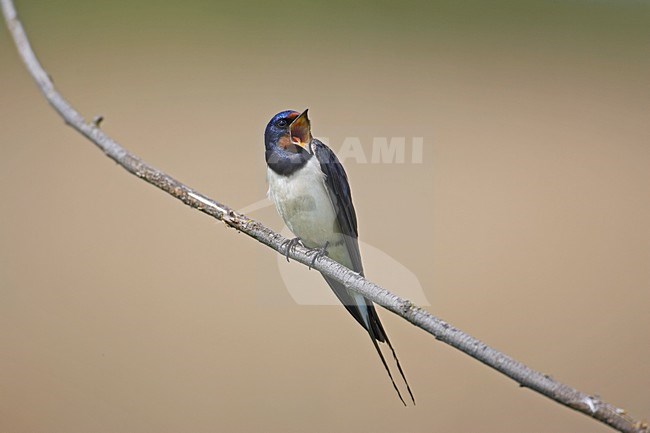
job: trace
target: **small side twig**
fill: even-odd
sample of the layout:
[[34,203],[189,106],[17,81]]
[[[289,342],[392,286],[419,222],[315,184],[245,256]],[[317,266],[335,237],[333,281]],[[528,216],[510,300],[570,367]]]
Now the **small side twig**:
[[96,128],[100,128],[100,125],[104,119],[105,118],[101,115],[96,115],[93,119],[92,123]]

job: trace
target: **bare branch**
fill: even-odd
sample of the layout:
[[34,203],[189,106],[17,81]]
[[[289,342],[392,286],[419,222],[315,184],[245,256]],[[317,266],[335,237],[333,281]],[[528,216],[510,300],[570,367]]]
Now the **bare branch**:
[[[323,257],[314,264],[313,268],[338,281],[369,299],[431,334],[436,338],[480,361],[514,380],[522,386],[533,390],[559,403],[600,421],[621,432],[648,433],[649,429],[647,423],[638,421],[627,415],[625,411],[601,400],[597,397],[583,393],[534,370],[457,329],[404,299],[395,295],[327,257]],[[129,172],[166,192],[189,206],[205,213],[244,233],[280,253],[285,254],[281,246],[286,239],[258,222],[236,212],[229,207],[199,193],[143,161],[123,148],[99,129],[101,115],[89,123],[56,91],[50,77],[37,60],[18,17],[12,0],[0,0],[7,27],[12,35],[21,58],[47,100],[69,125],[85,136],[108,156]],[[299,245],[288,254],[291,258],[307,266],[311,264],[310,250]]]

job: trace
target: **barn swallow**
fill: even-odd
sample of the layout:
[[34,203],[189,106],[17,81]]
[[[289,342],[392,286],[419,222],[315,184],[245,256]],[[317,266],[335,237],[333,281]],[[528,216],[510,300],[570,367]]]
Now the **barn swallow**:
[[[265,130],[265,142],[269,196],[283,220],[296,237],[286,244],[287,257],[292,246],[297,242],[314,250],[313,262],[323,254],[363,276],[363,269],[358,242],[357,220],[346,172],[332,150],[320,141],[312,137],[310,121],[306,110],[301,113],[289,110],[278,113],[272,118]],[[387,343],[413,403],[415,401],[396,354],[372,302],[361,295],[347,289],[343,284],[323,275],[330,288],[354,318],[368,333],[385,369],[401,401],[406,405],[378,343]]]

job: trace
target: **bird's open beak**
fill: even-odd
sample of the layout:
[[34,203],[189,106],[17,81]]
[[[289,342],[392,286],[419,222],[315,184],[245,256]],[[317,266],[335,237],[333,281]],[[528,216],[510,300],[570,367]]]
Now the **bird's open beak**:
[[308,111],[307,109],[297,117],[290,125],[290,138],[292,143],[303,148],[304,149],[309,151],[309,144],[312,138],[310,128],[310,122],[307,115]]

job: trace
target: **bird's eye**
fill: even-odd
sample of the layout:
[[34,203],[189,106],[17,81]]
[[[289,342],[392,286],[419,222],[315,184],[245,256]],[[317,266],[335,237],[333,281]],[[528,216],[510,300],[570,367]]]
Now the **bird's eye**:
[[279,119],[276,123],[277,126],[282,127],[286,127],[288,125],[288,121],[285,119]]

